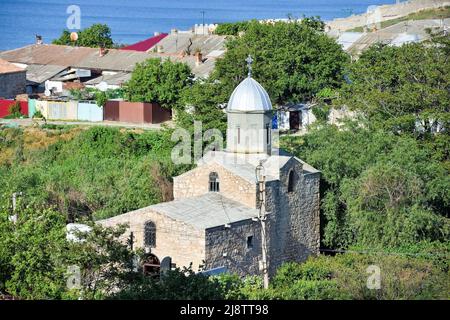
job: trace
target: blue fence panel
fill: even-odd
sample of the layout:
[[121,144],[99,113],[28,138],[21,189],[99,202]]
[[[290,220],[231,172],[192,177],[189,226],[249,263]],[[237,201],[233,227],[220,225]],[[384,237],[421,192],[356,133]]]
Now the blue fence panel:
[[88,102],[79,102],[78,107],[78,120],[95,122],[102,121],[103,121],[103,108],[98,106],[94,103]]
[[28,99],[28,117],[31,118],[33,117],[36,111],[36,100],[34,99]]

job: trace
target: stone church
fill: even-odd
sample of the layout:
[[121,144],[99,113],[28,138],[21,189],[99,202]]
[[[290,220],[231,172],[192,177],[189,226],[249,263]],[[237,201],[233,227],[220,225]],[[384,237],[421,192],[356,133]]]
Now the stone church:
[[[173,179],[174,201],[157,204],[101,221],[104,226],[113,226],[119,224],[129,224],[129,231],[124,236],[124,240],[132,234],[135,248],[140,247],[151,253],[154,264],[158,265],[165,258],[170,256],[172,264],[178,267],[193,265],[193,270],[224,270],[241,275],[260,274],[262,254],[262,234],[261,211],[265,214],[265,250],[269,274],[273,275],[281,264],[288,261],[304,261],[308,256],[319,252],[320,237],[319,204],[319,186],[320,172],[301,160],[274,146],[271,127],[272,115],[272,105],[266,90],[254,79],[250,75],[236,87],[227,106],[227,146],[225,151],[210,151],[197,163],[197,167]],[[262,181],[255,173],[259,165],[259,177],[264,176]]]

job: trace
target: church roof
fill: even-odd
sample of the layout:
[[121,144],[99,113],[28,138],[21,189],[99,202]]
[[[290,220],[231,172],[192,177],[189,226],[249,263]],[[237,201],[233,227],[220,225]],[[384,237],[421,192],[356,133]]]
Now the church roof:
[[319,171],[300,159],[290,154],[283,150],[274,149],[272,151],[272,155],[262,154],[252,154],[236,153],[220,151],[212,151],[207,153],[203,158],[198,161],[198,165],[215,162],[234,174],[252,183],[256,183],[255,169],[256,169],[262,159],[266,175],[266,181],[272,181],[279,180],[280,169],[283,168],[292,158],[302,164],[304,174],[318,173]]
[[258,210],[246,206],[238,202],[225,197],[219,193],[212,192],[199,196],[175,200],[150,206],[148,209],[161,213],[174,219],[182,221],[195,227],[201,229],[206,229],[236,222],[250,219],[258,216]]
[[272,110],[272,105],[268,94],[264,88],[255,80],[249,76],[238,85],[232,93],[228,103],[227,110],[230,111],[242,111],[246,112],[253,111],[267,111]]

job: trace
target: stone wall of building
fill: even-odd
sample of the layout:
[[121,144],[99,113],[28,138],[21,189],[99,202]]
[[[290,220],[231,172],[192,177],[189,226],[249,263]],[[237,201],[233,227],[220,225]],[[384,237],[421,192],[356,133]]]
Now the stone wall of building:
[[22,94],[26,92],[26,73],[24,70],[23,72],[5,73],[0,74],[0,98],[12,99],[16,97],[17,95]]
[[150,206],[98,222],[105,226],[115,226],[119,224],[128,224],[129,228],[122,238],[122,241],[126,241],[132,231],[135,238],[134,247],[144,248],[144,224],[150,220],[156,225],[156,248],[151,248],[151,252],[157,256],[160,261],[166,256],[170,256],[177,267],[188,266],[192,263],[194,272],[202,265],[205,258],[205,231],[196,228],[181,221],[176,220],[155,211]]
[[[320,219],[319,214],[320,202],[319,189],[320,173],[306,174],[302,168],[302,164],[293,158],[280,170],[280,181],[269,182],[266,187],[266,197],[267,211],[270,212],[268,223],[268,232],[270,240],[269,245],[269,259],[270,263],[269,268],[270,273],[274,274],[277,268],[283,263],[287,261],[303,262],[309,255],[318,253],[320,244]],[[294,192],[288,192],[288,186],[289,174],[292,169],[294,173]]]
[[215,163],[210,163],[208,164],[202,165],[184,174],[174,178],[174,184],[173,189],[174,199],[180,199],[202,195],[209,192],[209,174],[212,172],[217,172],[219,176],[220,188],[220,192],[228,198],[235,200],[252,208],[256,208],[256,184],[253,184],[227,170],[223,167]]
[[[241,276],[259,274],[259,262],[261,259],[261,234],[260,223],[257,221],[247,220],[231,224],[231,228],[220,227],[212,228],[206,230],[206,256],[205,265],[207,269],[221,267],[225,266],[229,272],[237,274]],[[248,247],[247,242],[250,235],[252,238],[252,247]]]

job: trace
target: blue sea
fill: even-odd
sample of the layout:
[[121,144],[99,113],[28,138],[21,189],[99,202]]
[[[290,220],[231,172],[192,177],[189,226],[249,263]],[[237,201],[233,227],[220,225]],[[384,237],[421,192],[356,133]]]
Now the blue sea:
[[36,34],[42,35],[45,43],[49,43],[52,39],[57,38],[66,27],[66,22],[69,16],[66,12],[69,5],[78,5],[81,11],[81,28],[85,28],[94,23],[107,23],[111,28],[114,41],[123,44],[131,44],[152,36],[155,31],[166,32],[174,28],[181,30],[187,30],[195,24],[200,24],[203,20],[207,23],[231,22],[251,19],[286,18],[289,13],[295,17],[310,16],[320,16],[323,20],[327,20],[365,12],[370,5],[391,4],[396,0],[222,0],[75,0],[0,0],[0,50],[12,49],[34,43]]

